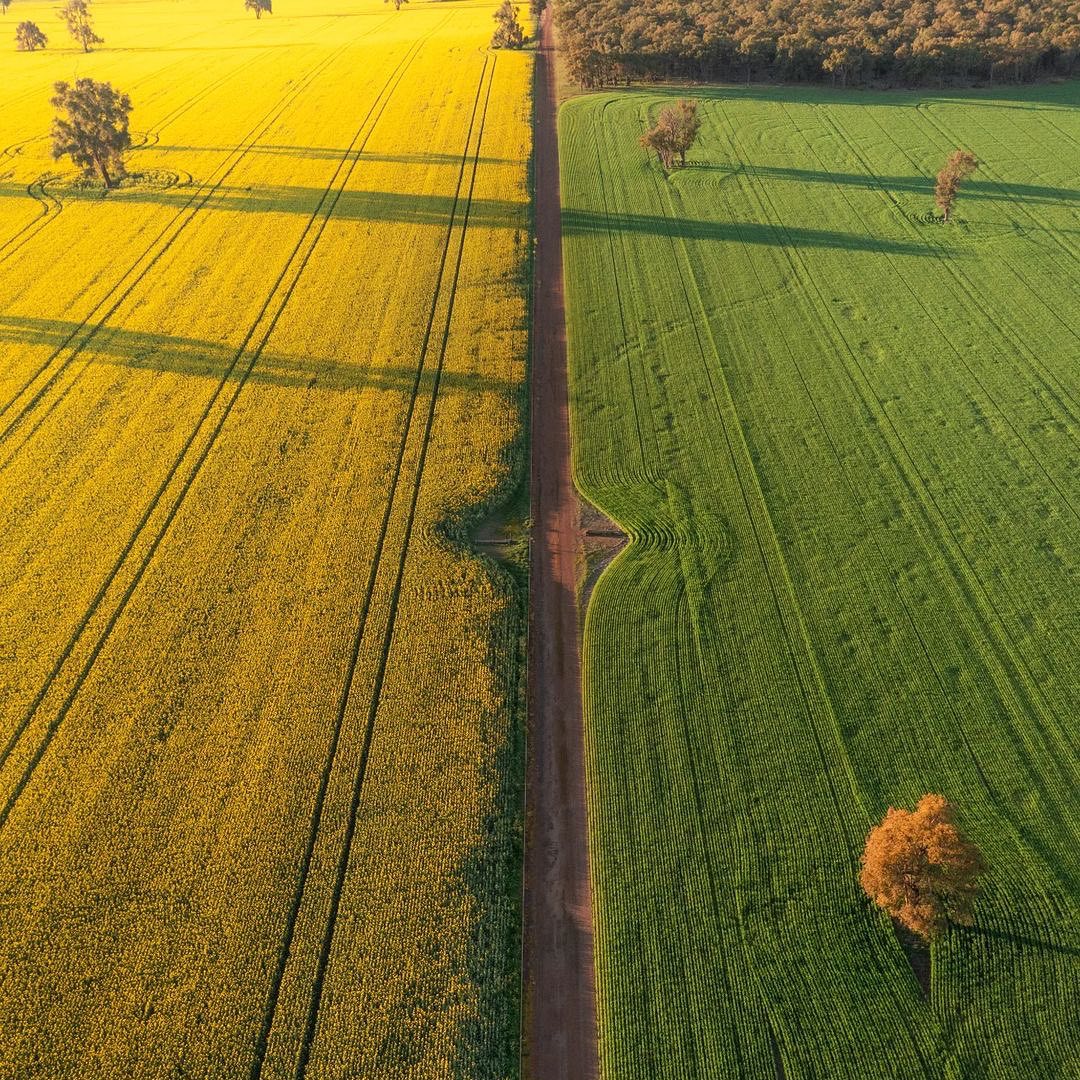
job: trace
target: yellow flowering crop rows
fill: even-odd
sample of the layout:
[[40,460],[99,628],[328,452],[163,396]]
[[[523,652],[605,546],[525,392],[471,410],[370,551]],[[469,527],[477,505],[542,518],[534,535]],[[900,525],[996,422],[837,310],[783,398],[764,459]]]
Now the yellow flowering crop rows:
[[[105,46],[86,57],[71,48],[50,4],[18,4],[51,38],[45,53],[0,55],[0,658],[0,1077],[308,1078],[505,1076],[516,1068],[516,852],[520,599],[508,574],[464,552],[460,540],[516,478],[526,340],[530,56],[488,51],[493,4],[282,0],[258,22],[235,3],[99,0],[94,9]],[[111,81],[134,100],[129,180],[106,197],[47,156],[51,83],[78,74]]]

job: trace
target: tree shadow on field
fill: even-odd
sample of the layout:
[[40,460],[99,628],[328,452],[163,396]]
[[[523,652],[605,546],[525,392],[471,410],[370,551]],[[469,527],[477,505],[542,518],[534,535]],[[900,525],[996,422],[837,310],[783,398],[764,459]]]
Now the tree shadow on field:
[[843,88],[820,85],[781,83],[706,85],[692,84],[665,86],[645,85],[594,92],[582,100],[615,96],[623,100],[633,97],[662,98],[681,98],[690,96],[704,100],[749,101],[782,104],[806,104],[907,107],[934,105],[951,105],[1000,108],[1034,112],[1056,112],[1072,114],[1080,103],[1080,80],[1072,79],[1060,83],[1044,82],[1023,85],[945,89],[932,87],[912,88]]
[[[55,350],[94,335],[82,356],[90,358],[92,362],[218,380],[224,376],[237,357],[237,348],[201,339],[65,321],[0,315],[0,347],[35,345]],[[417,366],[352,363],[341,357],[291,355],[264,350],[248,377],[248,382],[287,388],[315,388],[338,391],[372,389],[411,393],[417,377]],[[477,393],[494,392],[506,396],[519,390],[498,377],[442,369],[440,385],[446,389]],[[239,378],[241,364],[231,377]]]
[[[57,190],[56,194],[65,205],[87,198],[99,203],[104,197],[114,209],[126,203],[152,204],[183,209],[193,204],[203,210],[258,214],[282,213],[309,216],[316,212],[327,193],[325,189],[301,187],[243,187],[219,185],[211,191],[200,193],[197,185],[188,184],[162,189],[121,189],[106,193],[96,187],[84,197],[72,189]],[[446,226],[455,210],[460,214],[465,204],[450,195],[417,194],[383,191],[345,190],[336,198],[332,218],[337,221],[393,222]],[[523,228],[522,202],[500,199],[474,199],[468,203],[470,225],[495,228]],[[0,182],[0,196],[28,198],[26,185]]]
[[[255,144],[245,150],[248,155],[269,155],[318,160],[341,160],[350,152],[344,148],[279,144]],[[442,165],[461,167],[463,155],[431,152],[390,154],[371,153],[365,150],[359,157],[359,163],[374,162],[414,165]],[[155,152],[192,153],[213,153],[230,154],[236,151],[235,146],[159,144],[153,147]],[[483,156],[477,159],[469,158],[470,163],[475,159],[482,165],[519,164],[511,159]]]
[[[934,193],[934,180],[930,177],[874,175],[863,173],[839,173],[820,170],[806,170],[793,168],[746,165],[744,170],[756,179],[874,188],[883,187],[891,191],[906,193],[932,198]],[[1080,201],[1080,189],[988,181],[972,179],[965,182],[963,189],[963,200],[1009,200],[1020,199],[1024,202],[1038,204],[1066,204]],[[692,163],[687,167],[693,171],[711,171],[730,173],[741,167],[737,165],[702,163]]]
[[931,253],[926,244],[905,242],[871,234],[857,234],[787,225],[780,228],[769,223],[719,221],[679,218],[656,215],[626,214],[608,214],[570,208],[563,211],[563,235],[617,232],[637,233],[700,240],[728,241],[760,245],[876,252],[926,257]]
[[963,928],[963,934],[1001,941],[1041,951],[1051,952],[1066,956],[1080,957],[1080,947],[1036,938],[1021,934],[991,929],[977,926]]
[[[768,245],[875,252],[926,257],[932,253],[926,244],[907,242],[869,234],[857,234],[787,225],[781,228],[762,222],[736,222],[627,213],[611,214],[572,208],[562,210],[563,235],[604,234],[615,232]],[[220,187],[204,197],[188,186],[162,190],[138,189],[117,192],[106,196],[114,207],[127,202],[148,203],[184,208],[197,198],[202,209],[258,214],[289,213],[312,215],[326,194],[320,189],[275,187],[252,188]],[[344,191],[333,208],[334,221],[389,222],[445,228],[455,210],[455,199],[448,195],[422,195],[381,191]],[[468,203],[469,225],[487,228],[522,228],[521,204],[507,199],[473,199]],[[27,197],[24,186],[0,183],[0,195]],[[93,199],[100,200],[100,192],[94,192]]]

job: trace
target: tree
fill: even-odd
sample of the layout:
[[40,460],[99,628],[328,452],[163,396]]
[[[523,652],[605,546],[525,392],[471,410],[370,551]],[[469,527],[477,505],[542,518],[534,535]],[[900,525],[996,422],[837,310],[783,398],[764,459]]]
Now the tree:
[[687,153],[696,141],[701,127],[701,120],[698,114],[698,102],[688,99],[680,99],[676,106],[665,109],[661,112],[660,123],[670,128],[672,143],[680,158],[680,164],[685,166]]
[[512,4],[511,0],[504,0],[494,15],[496,27],[491,44],[493,48],[521,48],[524,43],[524,32],[518,17],[519,9]]
[[821,61],[821,69],[834,77],[839,73],[842,87],[846,87],[849,74],[857,73],[862,66],[864,55],[861,49],[849,40],[842,39],[834,43],[834,47]]
[[34,22],[24,21],[18,24],[16,31],[16,42],[18,51],[34,51],[38,48],[44,48],[47,44],[47,37]]
[[384,2],[394,2],[395,10],[399,11],[402,5],[409,2],[409,0],[384,0]]
[[67,0],[66,4],[58,13],[60,17],[66,24],[71,35],[83,48],[84,52],[89,52],[92,45],[103,43],[103,39],[96,35],[93,29],[89,9],[90,0]]
[[738,42],[736,51],[739,56],[745,59],[746,71],[746,84],[750,86],[752,70],[755,64],[768,63],[775,52],[776,38],[775,30],[772,30],[764,20],[760,20],[753,28],[747,28]]
[[677,155],[681,165],[686,165],[686,154],[696,140],[700,131],[701,120],[698,114],[698,102],[682,98],[676,105],[666,107],[661,111],[656,124],[639,139],[642,146],[655,152],[665,169],[671,169]]
[[979,164],[976,158],[968,151],[957,149],[950,156],[937,178],[935,190],[935,203],[943,212],[945,224],[949,221],[952,209],[961,184],[975,172]]
[[245,0],[244,4],[245,10],[255,11],[254,12],[258,21],[264,13],[272,14],[272,0]]
[[10,5],[10,0],[0,0],[0,13],[6,14]]
[[530,0],[530,10],[535,21],[538,23],[547,5],[547,0]]
[[665,169],[670,169],[674,161],[676,151],[671,139],[671,131],[658,123],[644,133],[639,140],[641,146],[656,153],[660,162]]
[[611,73],[611,67],[605,55],[599,51],[576,43],[561,49],[569,78],[580,85],[584,89],[592,89],[603,85]]
[[953,823],[952,808],[942,795],[928,794],[920,800],[914,812],[890,807],[882,822],[869,833],[863,857],[860,884],[869,897],[902,925],[928,941],[939,937],[949,922],[970,926],[980,876],[985,868],[977,848],[962,836]]
[[78,78],[73,85],[62,81],[55,84],[55,95],[50,101],[61,114],[52,122],[52,157],[57,160],[66,155],[87,174],[98,173],[107,188],[124,175],[122,155],[131,145],[128,120],[132,105],[129,97],[116,91],[110,84],[87,78]]

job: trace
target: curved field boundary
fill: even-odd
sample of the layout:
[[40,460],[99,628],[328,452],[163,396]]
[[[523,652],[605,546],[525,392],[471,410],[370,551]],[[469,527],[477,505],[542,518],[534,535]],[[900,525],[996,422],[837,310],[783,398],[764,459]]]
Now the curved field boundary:
[[[1056,1076],[1069,1053],[1067,959],[1075,953],[1075,726],[1067,723],[1077,686],[1070,584],[1078,571],[1069,531],[1077,516],[1075,379],[1067,364],[1078,334],[1060,321],[1073,275],[1070,257],[1042,231],[1068,230],[1075,197],[1068,169],[1048,154],[1029,167],[1018,155],[1046,136],[1037,116],[1008,148],[980,135],[994,119],[978,108],[921,123],[915,101],[796,91],[762,101],[753,90],[696,89],[706,124],[688,169],[664,173],[635,146],[638,133],[675,92],[653,89],[581,99],[564,110],[564,195],[572,300],[578,474],[586,492],[630,528],[635,541],[601,578],[586,621],[586,676],[596,881],[602,1060],[611,1077],[877,1075],[885,1056],[896,1075]],[[890,805],[907,805],[928,789],[953,798],[993,867],[974,927],[934,946],[930,995],[922,995],[889,927],[858,894],[856,861],[867,827]],[[972,185],[969,222],[950,230],[915,223],[912,204],[925,191],[926,168],[949,144],[987,154],[989,182]]]

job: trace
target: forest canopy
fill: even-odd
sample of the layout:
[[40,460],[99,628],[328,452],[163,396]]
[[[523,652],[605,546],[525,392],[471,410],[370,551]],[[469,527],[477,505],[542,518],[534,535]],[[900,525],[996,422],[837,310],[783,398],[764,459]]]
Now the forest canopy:
[[1073,75],[1080,50],[1080,0],[607,0],[557,0],[556,13],[571,78],[587,87],[645,78],[681,77],[695,79],[770,78],[788,80],[831,80],[842,84],[872,82],[910,85],[965,80],[1024,80],[1056,74]]

